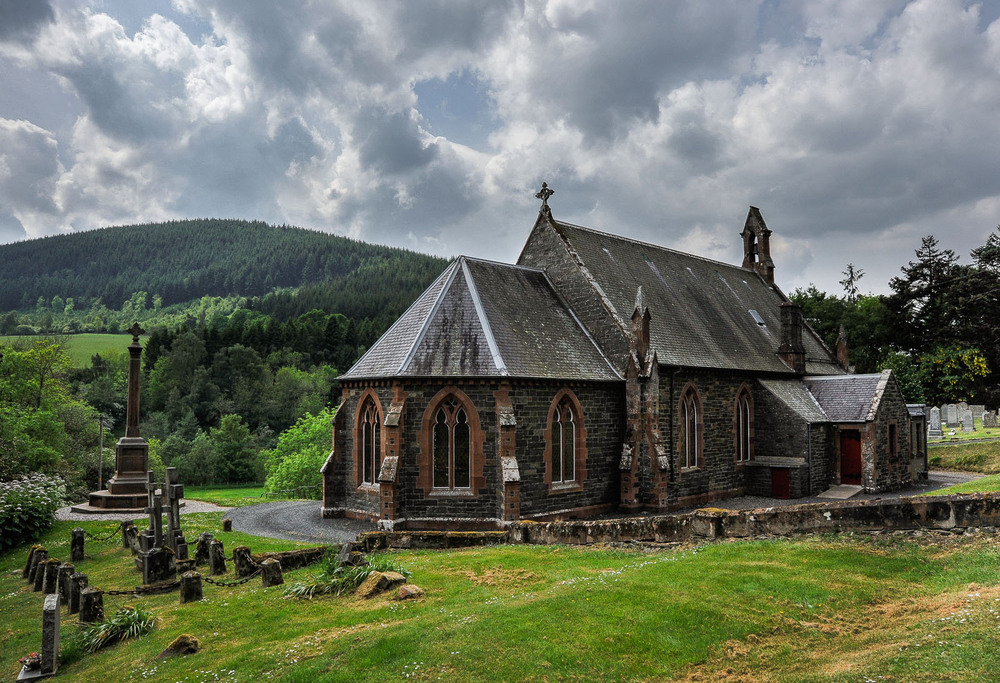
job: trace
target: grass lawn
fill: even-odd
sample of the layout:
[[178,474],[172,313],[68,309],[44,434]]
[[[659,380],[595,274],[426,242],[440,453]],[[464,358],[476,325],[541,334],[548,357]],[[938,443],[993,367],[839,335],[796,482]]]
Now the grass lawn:
[[925,496],[936,496],[966,493],[993,492],[1000,491],[1000,475],[989,475],[979,479],[921,494]]
[[986,474],[1000,474],[1000,440],[972,443],[959,443],[951,445],[929,445],[929,467],[937,469],[950,469],[961,470]]
[[[90,366],[92,356],[99,353],[104,354],[109,351],[114,350],[125,353],[131,342],[131,336],[127,334],[112,334],[82,333],[71,335],[58,335],[68,341],[66,349],[75,367],[82,368]],[[0,336],[0,343],[11,343],[17,340],[26,340],[30,343],[37,336],[18,336]],[[140,337],[140,343],[145,344],[146,337]]]
[[[402,551],[396,557],[428,595],[420,601],[400,603],[383,596],[365,602],[349,598],[285,599],[280,587],[262,589],[257,579],[237,589],[204,585],[206,600],[179,606],[176,594],[139,598],[105,597],[107,613],[125,604],[140,604],[155,612],[160,627],[152,633],[60,667],[59,675],[74,681],[334,681],[437,680],[478,681],[694,681],[994,681],[1000,662],[996,640],[1000,623],[1000,551],[993,536],[958,537],[930,534],[918,539],[888,536],[825,536],[806,539],[722,543],[646,553],[607,548],[504,546],[453,551]],[[29,591],[20,576],[27,546],[0,556],[0,663],[13,680],[17,658],[40,647],[41,595]],[[77,566],[100,588],[122,588],[140,582],[129,555],[119,547],[88,541],[88,557]],[[255,550],[289,548],[296,544],[219,532],[222,513],[184,516],[187,537],[207,529],[223,538],[228,553],[241,542]],[[198,637],[203,649],[196,655],[159,660],[155,657],[182,632]],[[59,523],[43,540],[53,557],[66,557],[72,523]],[[77,619],[63,616],[63,643],[73,640]],[[286,583],[306,578],[309,569],[286,573]],[[85,522],[83,526],[99,534],[108,524]]]
[[940,440],[936,440],[929,442],[933,445],[940,443],[951,443],[984,439],[1000,439],[1000,428],[983,428],[982,423],[982,419],[975,419],[974,422],[975,431],[966,433],[960,428],[943,428],[944,437]]
[[265,502],[267,498],[262,497],[265,491],[264,486],[249,486],[227,487],[215,485],[196,486],[186,485],[184,489],[185,498],[212,503],[217,505],[229,507],[240,507]]

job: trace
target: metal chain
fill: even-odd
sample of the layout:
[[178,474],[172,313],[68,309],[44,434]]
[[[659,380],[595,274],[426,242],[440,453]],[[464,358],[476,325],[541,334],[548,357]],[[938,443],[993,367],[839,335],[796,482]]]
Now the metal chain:
[[84,530],[84,534],[86,537],[96,541],[103,542],[108,541],[115,537],[121,531],[121,527],[117,526],[107,537],[98,537],[88,531]]
[[150,586],[139,586],[132,590],[112,590],[104,591],[104,595],[110,596],[127,595],[133,595],[137,596],[146,595],[151,595],[171,591],[180,586],[180,581],[176,580],[171,582],[167,583]]
[[203,576],[202,579],[208,583],[222,587],[233,587],[245,584],[252,579],[258,576],[263,571],[259,567],[254,573],[242,579],[227,582],[225,581],[217,581],[207,576]]

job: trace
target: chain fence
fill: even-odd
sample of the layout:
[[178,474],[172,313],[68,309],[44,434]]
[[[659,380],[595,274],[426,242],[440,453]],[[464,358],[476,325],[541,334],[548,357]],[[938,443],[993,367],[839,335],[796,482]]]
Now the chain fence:
[[84,530],[84,536],[92,540],[100,542],[105,542],[109,541],[119,534],[121,533],[121,526],[119,525],[106,536],[100,537],[96,536],[88,531]]

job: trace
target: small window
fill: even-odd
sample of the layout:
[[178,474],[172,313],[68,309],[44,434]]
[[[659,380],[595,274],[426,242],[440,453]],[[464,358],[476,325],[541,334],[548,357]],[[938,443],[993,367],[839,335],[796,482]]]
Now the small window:
[[754,309],[749,309],[748,312],[754,320],[758,326],[765,326],[765,322],[758,312]]
[[738,394],[735,406],[736,440],[736,462],[748,462],[752,456],[753,418],[753,408],[749,390],[745,386]]
[[689,385],[682,393],[680,405],[680,445],[679,452],[681,460],[681,467],[687,469],[700,467],[702,462],[702,419],[700,399],[697,391],[693,385]]

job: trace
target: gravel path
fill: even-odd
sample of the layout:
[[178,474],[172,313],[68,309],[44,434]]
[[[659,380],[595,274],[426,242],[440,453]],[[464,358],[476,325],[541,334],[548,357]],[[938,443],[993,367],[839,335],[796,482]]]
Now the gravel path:
[[285,501],[263,503],[241,508],[231,509],[227,515],[233,522],[233,529],[254,535],[297,541],[321,543],[342,543],[348,541],[354,541],[360,532],[375,530],[375,524],[371,522],[342,518],[322,519],[320,515],[321,504],[317,501]]

